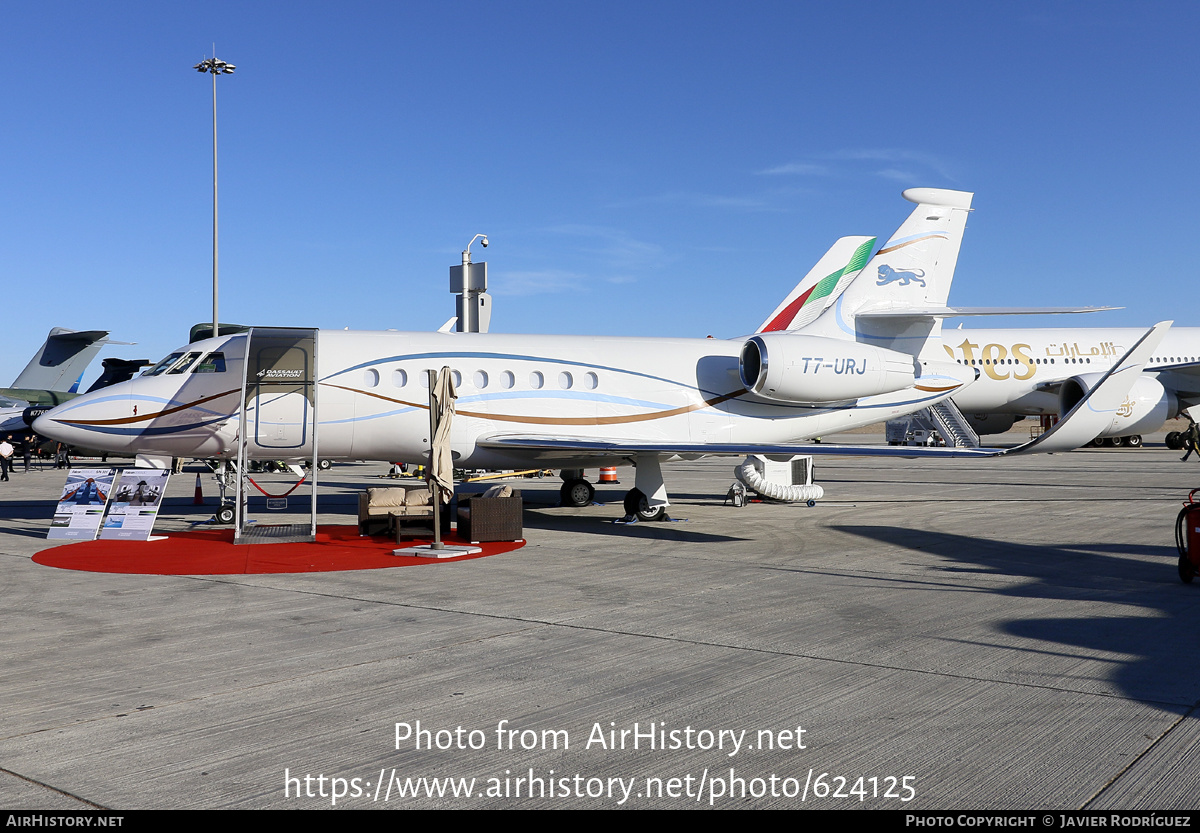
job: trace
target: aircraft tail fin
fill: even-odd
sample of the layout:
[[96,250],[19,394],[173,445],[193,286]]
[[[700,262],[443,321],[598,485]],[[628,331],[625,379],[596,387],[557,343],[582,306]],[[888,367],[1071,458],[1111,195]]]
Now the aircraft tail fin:
[[109,343],[107,331],[75,331],[55,326],[50,332],[43,345],[12,384],[12,388],[39,389],[66,392],[77,390],[79,382],[87,366],[100,350],[103,344]]
[[133,378],[142,368],[154,364],[147,359],[135,360],[128,360],[116,358],[106,358],[102,360],[103,371],[101,375],[88,389],[89,393]]
[[757,329],[756,333],[799,329],[814,320],[835,301],[865,265],[876,240],[874,237],[854,236],[839,238],[826,253]]
[[903,197],[918,206],[833,304],[805,332],[864,342],[918,356],[931,338],[940,335],[940,319],[928,314],[929,308],[945,308],[954,274],[973,194],[966,192],[928,188],[913,188],[903,192]]

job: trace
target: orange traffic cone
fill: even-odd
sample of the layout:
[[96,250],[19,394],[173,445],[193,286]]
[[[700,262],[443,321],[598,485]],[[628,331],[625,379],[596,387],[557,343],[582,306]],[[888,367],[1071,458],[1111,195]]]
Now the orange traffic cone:
[[202,492],[201,475],[197,472],[193,504],[199,506],[204,504],[204,500]]
[[616,467],[601,467],[599,477],[598,483],[618,483],[617,476],[617,471]]

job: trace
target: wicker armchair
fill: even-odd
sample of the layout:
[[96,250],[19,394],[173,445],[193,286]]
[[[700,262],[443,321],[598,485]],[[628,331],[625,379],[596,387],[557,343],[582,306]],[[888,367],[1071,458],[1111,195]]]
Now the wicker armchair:
[[515,541],[523,538],[523,501],[519,490],[511,492],[511,496],[487,496],[487,494],[470,496],[460,495],[458,499],[458,538],[472,542]]

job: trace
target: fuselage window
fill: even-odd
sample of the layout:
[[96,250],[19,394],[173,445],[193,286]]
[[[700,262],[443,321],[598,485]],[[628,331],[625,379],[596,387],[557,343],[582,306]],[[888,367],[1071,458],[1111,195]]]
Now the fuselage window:
[[195,373],[221,373],[226,372],[226,368],[224,356],[222,352],[214,352],[209,354],[201,361],[196,364],[192,372]]
[[180,362],[168,372],[168,375],[180,374],[186,372],[201,354],[198,352],[193,352],[187,354],[181,362]]
[[542,373],[538,371],[531,372],[529,377],[530,387],[534,389],[541,389],[544,384],[544,378]]
[[486,388],[488,384],[488,374],[482,370],[476,370],[473,375],[473,382],[476,388],[481,390]]
[[564,371],[559,373],[558,382],[561,389],[568,390],[573,386],[573,380],[572,375],[568,372]]
[[598,386],[598,376],[593,372],[589,372],[584,375],[584,385],[587,389],[592,390],[596,389]]
[[379,384],[380,376],[379,371],[373,368],[367,368],[364,373],[364,378],[365,384],[369,387],[375,387]]
[[152,368],[145,372],[143,376],[156,376],[161,374],[173,365],[184,353],[173,353],[162,360]]
[[500,384],[502,388],[507,389],[513,388],[515,384],[515,376],[511,371],[505,370],[500,375]]
[[394,387],[399,388],[406,386],[407,382],[407,374],[405,370],[401,369],[395,369],[392,373],[392,383]]

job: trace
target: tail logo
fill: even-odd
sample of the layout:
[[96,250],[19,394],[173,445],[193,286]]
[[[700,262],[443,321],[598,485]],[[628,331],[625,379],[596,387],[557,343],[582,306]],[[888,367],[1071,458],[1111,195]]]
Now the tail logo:
[[898,282],[898,286],[906,286],[913,282],[919,283],[923,287],[927,286],[923,278],[926,272],[922,269],[912,270],[897,270],[886,264],[882,264],[878,269],[877,287]]

